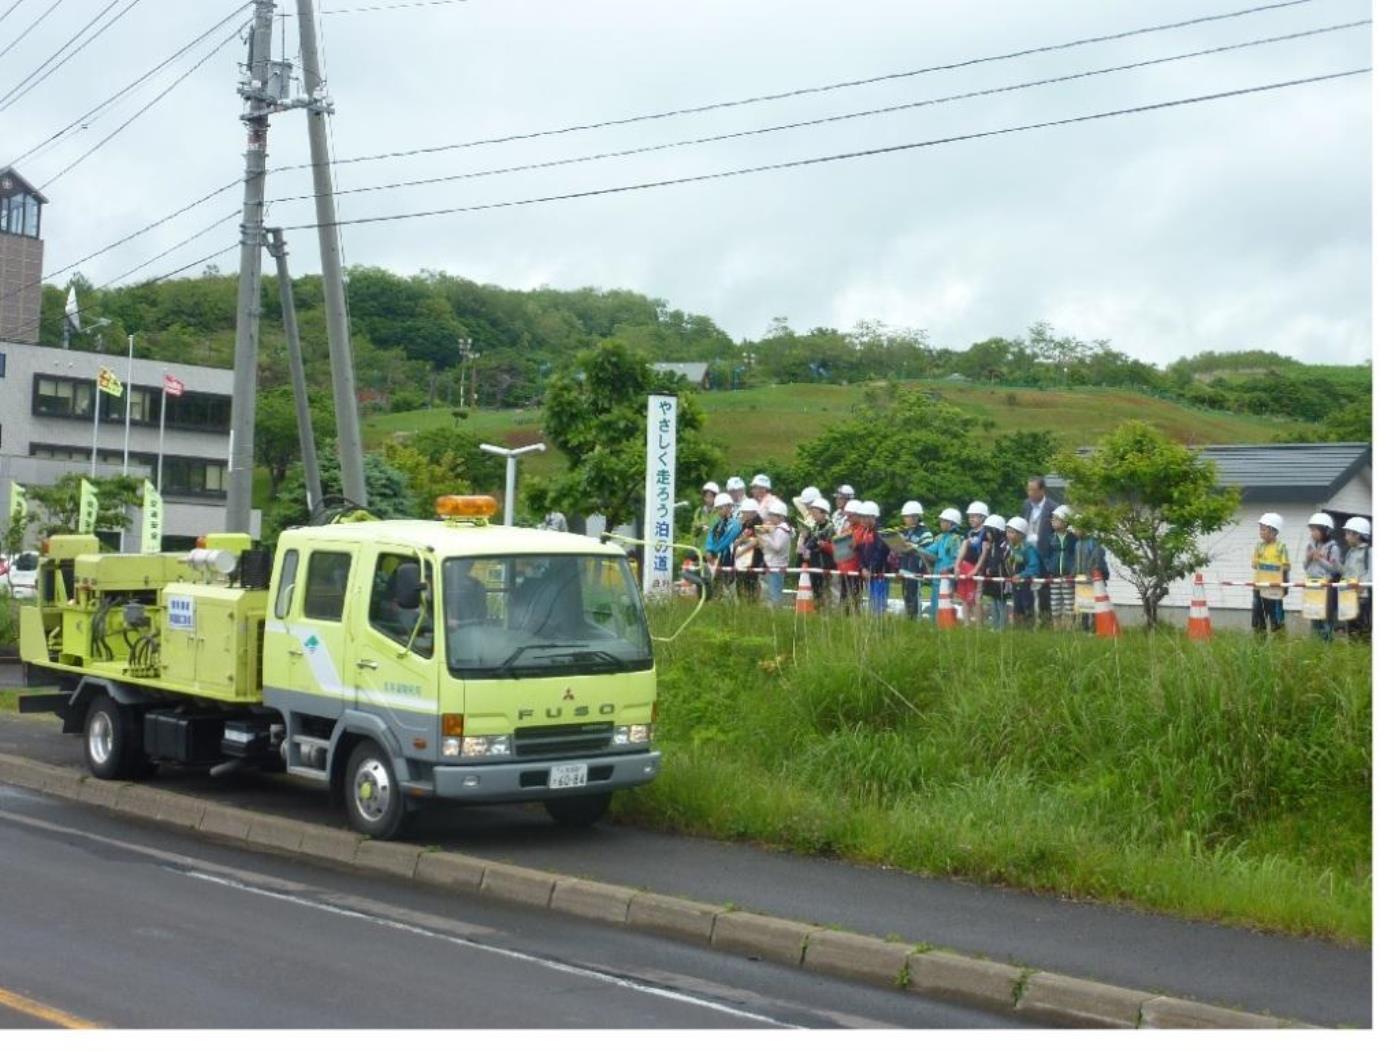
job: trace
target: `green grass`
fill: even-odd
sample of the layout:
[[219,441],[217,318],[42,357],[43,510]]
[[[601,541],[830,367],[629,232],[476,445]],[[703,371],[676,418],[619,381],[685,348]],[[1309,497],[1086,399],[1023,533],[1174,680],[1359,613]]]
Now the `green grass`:
[[17,712],[19,692],[18,689],[0,688],[0,712]]
[[[666,770],[653,785],[622,797],[620,818],[658,828],[743,840],[933,874],[1134,905],[1181,915],[1368,945],[1371,934],[1371,669],[1369,649],[1294,638],[1267,644],[1244,633],[1220,633],[1211,645],[1196,647],[1176,633],[1128,633],[1117,644],[1072,634],[955,632],[944,635],[897,619],[880,624],[722,607],[707,612],[673,644],[660,644],[660,738]],[[675,627],[677,611],[657,610],[655,632]]]
[[[904,385],[937,389],[948,402],[1003,429],[1048,429],[1058,434],[1065,448],[1088,444],[1127,420],[1138,419],[1153,423],[1170,436],[1191,444],[1268,442],[1281,427],[1274,420],[1187,406],[1132,391],[1096,389],[1060,390],[1025,390],[986,385],[924,382]],[[827,427],[857,409],[869,385],[791,384],[745,390],[703,392],[698,401],[708,414],[707,431],[726,447],[731,464],[738,466],[791,461],[796,444],[821,434]],[[474,410],[465,424],[486,440],[518,446],[542,440],[540,410]],[[392,436],[455,422],[447,408],[368,416],[363,423],[365,443],[373,449]],[[551,451],[531,463],[534,469],[549,469],[561,459]]]

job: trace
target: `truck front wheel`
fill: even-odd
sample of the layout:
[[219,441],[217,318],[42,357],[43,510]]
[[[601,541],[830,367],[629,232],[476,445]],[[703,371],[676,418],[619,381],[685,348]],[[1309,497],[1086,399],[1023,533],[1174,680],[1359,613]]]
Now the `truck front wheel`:
[[99,779],[134,779],[146,772],[147,764],[139,731],[139,722],[134,711],[118,704],[109,697],[100,697],[90,703],[86,716],[85,737],[87,765],[92,774]]
[[562,797],[547,800],[543,803],[551,818],[561,826],[573,828],[582,828],[591,826],[602,818],[608,811],[612,794],[607,792],[602,794]]
[[350,823],[356,831],[378,839],[391,839],[400,831],[405,815],[404,801],[389,758],[375,742],[365,740],[356,746],[350,756],[344,780],[345,801]]

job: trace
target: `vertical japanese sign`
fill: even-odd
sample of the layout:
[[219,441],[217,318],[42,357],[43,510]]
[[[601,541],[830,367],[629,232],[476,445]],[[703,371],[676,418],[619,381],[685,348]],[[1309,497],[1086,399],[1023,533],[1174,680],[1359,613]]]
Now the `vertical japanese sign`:
[[96,489],[88,479],[84,478],[79,481],[79,510],[77,532],[81,534],[94,533],[99,510],[98,499]]
[[644,518],[646,531],[644,553],[643,587],[645,594],[669,595],[672,586],[673,552],[671,548],[676,487],[677,414],[678,403],[675,395],[651,395],[648,399],[648,415],[645,508]]
[[143,482],[143,506],[141,544],[141,553],[160,553],[163,527],[163,502],[154,485],[148,479]]

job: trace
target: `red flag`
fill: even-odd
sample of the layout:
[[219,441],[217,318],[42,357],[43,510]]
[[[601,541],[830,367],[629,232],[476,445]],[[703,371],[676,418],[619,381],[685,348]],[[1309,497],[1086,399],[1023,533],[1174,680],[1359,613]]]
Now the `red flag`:
[[184,392],[184,386],[183,382],[167,372],[164,376],[164,391],[168,396],[177,397],[181,396]]

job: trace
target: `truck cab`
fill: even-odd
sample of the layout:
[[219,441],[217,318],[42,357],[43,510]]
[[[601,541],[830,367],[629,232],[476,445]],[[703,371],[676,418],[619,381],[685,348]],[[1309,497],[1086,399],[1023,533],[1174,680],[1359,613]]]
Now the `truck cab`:
[[[658,773],[661,755],[653,749],[656,697],[654,655],[640,594],[622,548],[574,534],[489,525],[490,498],[456,498],[442,521],[357,521],[291,529],[281,535],[267,579],[249,588],[225,558],[226,579],[198,579],[171,570],[168,582],[137,595],[88,593],[104,578],[120,581],[119,555],[88,556],[73,579],[73,595],[47,596],[21,626],[23,658],[40,680],[63,682],[69,689],[26,710],[57,710],[70,730],[88,734],[88,765],[97,776],[130,776],[154,763],[208,766],[215,771],[245,765],[275,768],[323,784],[343,800],[352,827],[373,837],[394,837],[409,812],[432,800],[478,803],[540,801],[561,824],[589,824],[605,814],[613,791],[650,782]],[[121,614],[127,631],[95,623]]]

